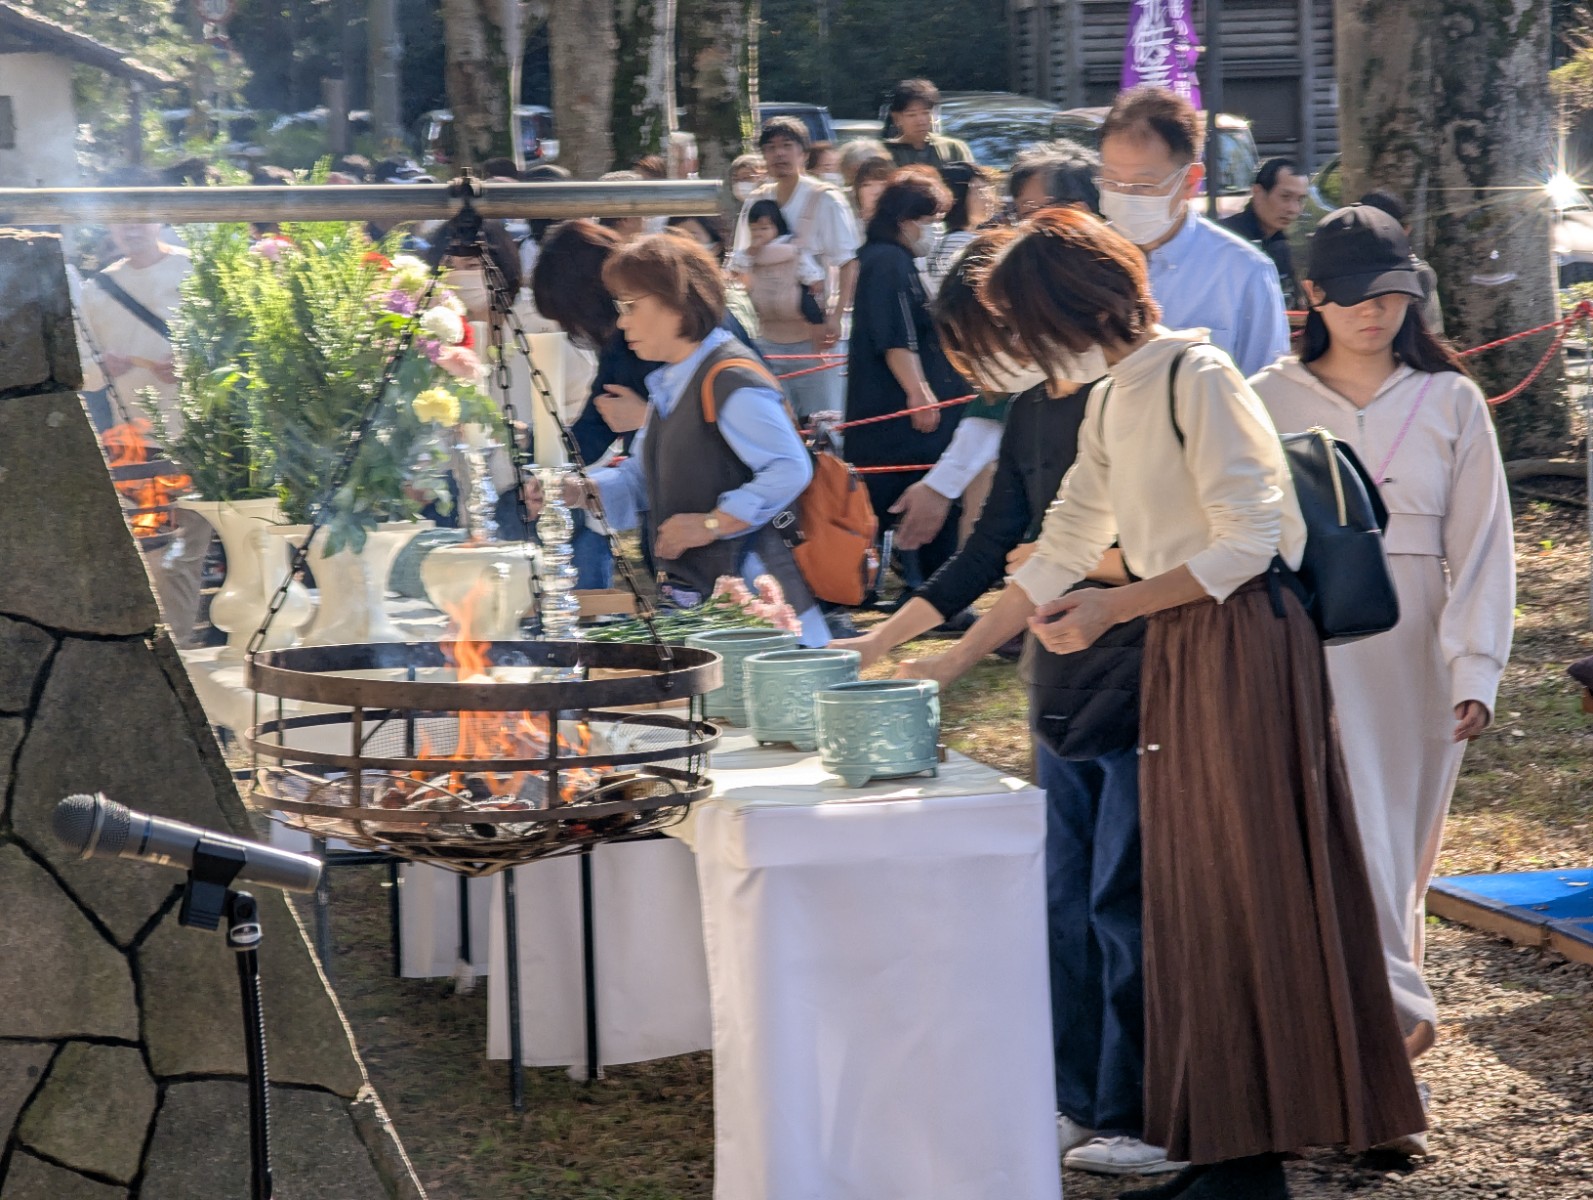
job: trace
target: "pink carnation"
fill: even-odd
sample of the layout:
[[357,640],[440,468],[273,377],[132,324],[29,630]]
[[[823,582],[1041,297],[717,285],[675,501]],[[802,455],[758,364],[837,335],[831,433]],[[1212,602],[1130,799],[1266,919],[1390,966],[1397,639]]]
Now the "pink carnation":
[[449,374],[461,379],[476,381],[482,377],[482,364],[475,352],[462,345],[440,347],[433,361],[443,370]]
[[754,582],[759,597],[768,605],[785,606],[786,602],[782,589],[777,581],[772,575],[764,574],[757,577]]

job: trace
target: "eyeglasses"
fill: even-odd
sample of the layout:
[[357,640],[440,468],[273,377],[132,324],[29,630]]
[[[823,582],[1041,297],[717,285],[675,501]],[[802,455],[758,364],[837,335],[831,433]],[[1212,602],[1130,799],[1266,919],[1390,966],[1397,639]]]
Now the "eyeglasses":
[[613,301],[620,316],[629,316],[632,312],[635,306],[644,296],[638,296],[627,299],[623,299],[616,296]]
[[1132,196],[1164,196],[1169,194],[1179,180],[1187,174],[1193,164],[1187,164],[1155,184],[1127,183],[1098,176],[1093,177],[1092,181],[1099,191]]

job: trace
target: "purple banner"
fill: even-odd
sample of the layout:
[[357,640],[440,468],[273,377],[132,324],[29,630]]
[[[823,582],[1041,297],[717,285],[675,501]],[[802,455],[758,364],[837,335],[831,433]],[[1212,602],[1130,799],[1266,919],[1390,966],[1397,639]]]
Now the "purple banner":
[[1201,48],[1197,37],[1191,12],[1192,0],[1132,0],[1121,82],[1124,90],[1141,84],[1165,87],[1187,98],[1198,109],[1202,106],[1197,66]]

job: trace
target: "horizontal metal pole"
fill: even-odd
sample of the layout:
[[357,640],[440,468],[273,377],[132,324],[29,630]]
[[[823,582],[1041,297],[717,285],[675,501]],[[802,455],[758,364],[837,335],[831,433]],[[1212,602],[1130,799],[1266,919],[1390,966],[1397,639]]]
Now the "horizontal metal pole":
[[[46,225],[79,223],[150,222],[173,223],[371,220],[446,220],[464,206],[445,183],[362,186],[166,187],[53,189],[0,189],[0,224]],[[696,181],[627,181],[584,183],[484,183],[474,205],[483,216],[495,218],[543,218],[713,215],[719,212],[721,189],[717,180]]]

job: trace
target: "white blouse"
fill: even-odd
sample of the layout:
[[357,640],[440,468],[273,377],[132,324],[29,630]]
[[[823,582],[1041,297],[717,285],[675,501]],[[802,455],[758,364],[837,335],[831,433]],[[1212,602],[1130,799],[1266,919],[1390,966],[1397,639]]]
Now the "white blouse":
[[1247,581],[1264,573],[1276,554],[1297,568],[1304,549],[1305,529],[1281,443],[1264,406],[1223,351],[1206,344],[1187,350],[1177,376],[1176,413],[1184,444],[1173,427],[1168,382],[1173,357],[1190,342],[1204,342],[1205,330],[1172,332],[1157,325],[1154,340],[1109,369],[1113,387],[1098,386],[1090,395],[1080,433],[1078,456],[1047,513],[1034,555],[1011,577],[1037,605],[1055,599],[1084,576],[1116,541],[1131,571],[1147,579],[1185,565],[1208,594],[1221,602]]
[[1493,424],[1481,391],[1468,377],[1452,372],[1429,375],[1403,366],[1390,376],[1365,408],[1359,408],[1319,379],[1292,356],[1258,373],[1251,381],[1280,429],[1291,432],[1321,425],[1353,447],[1370,473],[1387,475],[1379,487],[1390,516],[1384,540],[1389,554],[1441,557],[1447,568],[1449,591],[1437,630],[1442,656],[1449,665],[1453,703],[1480,699],[1492,712],[1500,678],[1510,654],[1515,604],[1515,550],[1509,494]]

